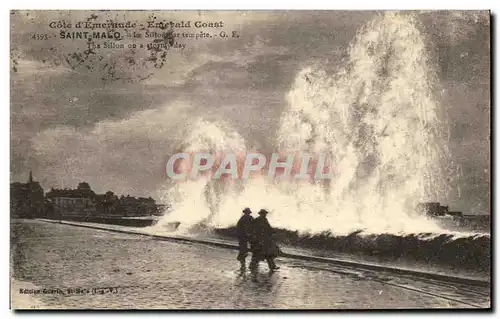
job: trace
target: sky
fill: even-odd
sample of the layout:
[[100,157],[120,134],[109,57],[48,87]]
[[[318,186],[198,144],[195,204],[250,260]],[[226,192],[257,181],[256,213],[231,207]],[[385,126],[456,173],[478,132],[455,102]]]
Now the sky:
[[[11,181],[27,181],[30,169],[45,189],[77,186],[80,181],[87,181],[96,192],[111,190],[118,194],[155,197],[156,192],[165,181],[164,167],[165,159],[183,139],[179,135],[188,123],[194,123],[197,118],[222,122],[238,131],[247,142],[263,152],[272,151],[279,118],[286,105],[286,96],[298,72],[304,67],[317,62],[334,69],[340,65],[349,44],[360,27],[380,12],[365,11],[211,11],[159,12],[17,11],[11,13],[11,140]],[[456,184],[461,190],[460,198],[449,198],[450,209],[476,213],[489,211],[490,159],[490,29],[489,12],[415,12],[426,42],[429,58],[438,78],[439,103],[447,110],[451,138],[448,144],[453,161],[462,167],[462,175]],[[158,21],[224,21],[224,31],[238,31],[239,38],[222,39],[218,38],[178,41],[186,43],[185,50],[169,49],[161,67],[139,63],[150,51],[104,50],[86,58],[77,66],[73,57],[86,49],[85,40],[36,40],[30,37],[35,31],[58,36],[60,29],[48,27],[51,21],[77,22],[85,19],[145,22],[154,18]]]

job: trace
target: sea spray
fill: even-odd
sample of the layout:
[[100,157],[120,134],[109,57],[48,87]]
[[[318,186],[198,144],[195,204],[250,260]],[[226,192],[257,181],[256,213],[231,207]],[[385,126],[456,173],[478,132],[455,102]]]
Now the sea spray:
[[[183,230],[200,223],[216,228],[228,227],[235,224],[245,206],[255,211],[263,207],[271,211],[269,218],[273,226],[303,233],[319,233],[325,230],[337,235],[346,235],[360,229],[366,234],[442,232],[435,222],[414,213],[415,204],[423,200],[446,198],[448,187],[444,182],[442,163],[447,161],[443,125],[439,115],[439,106],[433,96],[434,74],[428,63],[424,39],[411,14],[388,13],[378,16],[360,29],[348,49],[348,57],[341,68],[332,73],[317,67],[307,68],[299,72],[287,97],[287,104],[280,121],[275,147],[280,153],[326,153],[333,159],[336,171],[336,177],[327,181],[277,181],[258,176],[245,181],[215,181],[209,177],[170,185],[163,193],[165,201],[171,203],[173,209],[155,226],[159,231],[171,222],[180,222]],[[200,121],[186,137],[179,151],[188,152],[247,152],[245,142],[234,128],[214,122]]]
[[362,229],[381,231],[393,231],[397,229],[408,231],[440,230],[435,224],[418,216],[412,216],[414,208],[419,201],[443,197],[445,186],[440,168],[443,142],[440,138],[442,123],[438,115],[439,106],[433,98],[432,88],[433,72],[427,62],[424,40],[411,16],[405,14],[387,13],[374,19],[359,31],[349,49],[349,55],[344,67],[332,76],[322,69],[307,69],[299,73],[293,88],[288,95],[289,108],[285,112],[278,136],[281,149],[292,151],[330,152],[331,157],[336,158],[337,179],[333,179],[328,189],[334,214],[347,217],[336,220],[341,223],[350,221],[352,215],[356,216]]
[[[228,190],[236,186],[230,181],[227,183],[218,183],[211,180],[211,176],[210,175],[197,179],[189,179],[180,183],[170,181],[160,192],[161,200],[171,205],[171,212],[160,221],[156,227],[161,228],[171,222],[180,222],[181,227],[177,230],[181,232],[187,230],[192,226],[200,223],[211,224],[210,220],[220,210],[219,205]],[[192,130],[185,132],[185,139],[175,148],[186,153],[206,152],[211,154],[232,152],[237,154],[245,152],[246,146],[243,138],[226,123],[216,123],[205,121],[201,119],[194,122],[194,125],[188,126]],[[181,163],[180,165],[189,165],[189,163]]]

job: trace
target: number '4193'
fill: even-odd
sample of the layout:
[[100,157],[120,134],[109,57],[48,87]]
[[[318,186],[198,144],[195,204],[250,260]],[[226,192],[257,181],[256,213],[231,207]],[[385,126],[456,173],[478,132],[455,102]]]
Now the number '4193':
[[31,35],[31,38],[35,40],[46,40],[48,39],[48,35],[46,34],[41,34],[35,33]]

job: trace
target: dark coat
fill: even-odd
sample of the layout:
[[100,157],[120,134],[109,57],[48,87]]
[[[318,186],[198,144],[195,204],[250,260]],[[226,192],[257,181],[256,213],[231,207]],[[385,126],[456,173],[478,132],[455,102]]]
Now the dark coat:
[[247,214],[244,214],[237,223],[236,228],[239,244],[239,253],[237,259],[241,261],[244,261],[247,255],[249,250],[248,248],[248,244],[252,237],[252,229],[253,217]]
[[262,258],[271,257],[277,257],[279,253],[279,249],[277,245],[274,240],[274,231],[266,217],[262,215],[253,220],[254,243],[252,250]]
[[238,238],[241,241],[247,242],[250,240],[252,232],[252,227],[254,219],[253,217],[247,214],[244,214],[238,221],[236,226],[236,230]]
[[266,242],[271,240],[273,234],[273,230],[268,220],[265,216],[262,215],[254,219],[253,224],[254,233],[256,237],[256,239],[260,242]]

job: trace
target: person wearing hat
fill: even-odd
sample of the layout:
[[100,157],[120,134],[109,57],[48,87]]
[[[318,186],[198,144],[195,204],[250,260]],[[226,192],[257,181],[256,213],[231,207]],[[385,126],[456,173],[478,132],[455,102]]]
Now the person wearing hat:
[[253,246],[253,252],[250,267],[252,270],[256,270],[258,267],[258,263],[263,260],[266,260],[271,271],[279,268],[275,263],[274,259],[278,256],[279,252],[279,248],[273,239],[274,232],[267,218],[268,211],[262,208],[258,213],[259,217],[255,218],[253,221],[253,229],[255,238],[255,242]]
[[252,224],[254,219],[251,215],[252,211],[248,208],[243,209],[243,216],[239,219],[237,223],[236,228],[239,244],[239,253],[236,260],[240,261],[241,266],[241,270],[245,270],[246,266],[246,259],[249,250],[248,247],[249,242],[252,235]]

